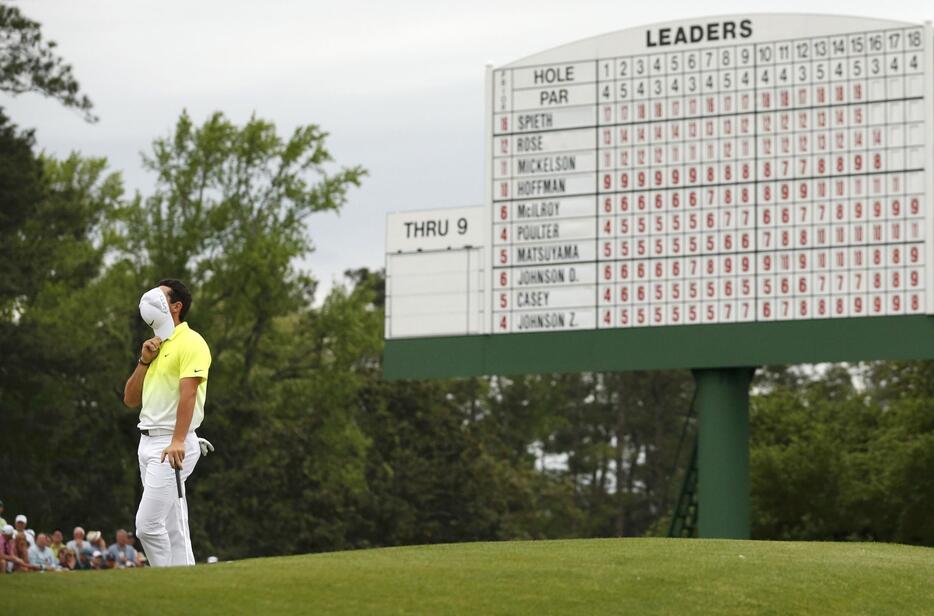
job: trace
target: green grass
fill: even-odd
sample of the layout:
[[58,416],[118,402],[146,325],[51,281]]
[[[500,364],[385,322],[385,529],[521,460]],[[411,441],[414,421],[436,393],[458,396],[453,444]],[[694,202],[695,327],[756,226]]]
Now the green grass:
[[248,560],[186,569],[132,570],[3,576],[0,580],[0,613],[11,614],[560,614],[678,614],[776,614],[934,614],[934,549],[884,544],[726,541],[722,540],[606,539],[566,541],[480,543],[382,549]]

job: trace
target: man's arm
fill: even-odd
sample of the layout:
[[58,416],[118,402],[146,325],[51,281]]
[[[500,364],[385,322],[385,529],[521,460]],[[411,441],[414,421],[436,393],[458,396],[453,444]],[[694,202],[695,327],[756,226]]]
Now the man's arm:
[[186,377],[179,380],[179,401],[177,409],[175,426],[171,444],[163,452],[161,461],[168,459],[173,468],[181,468],[185,453],[185,442],[193,416],[197,393],[197,389],[202,379],[198,377]]
[[24,559],[13,553],[6,553],[6,560],[13,563],[16,565],[29,568],[37,568],[29,563],[28,556]]
[[123,401],[126,407],[132,408],[140,406],[142,401],[142,387],[148,367],[138,363],[125,385]]
[[[124,396],[123,401],[126,406],[132,408],[141,405],[142,399],[142,388],[148,366],[138,363],[125,385]],[[147,364],[151,362],[157,355],[161,344],[161,338],[155,337],[144,342],[141,350],[140,359]]]

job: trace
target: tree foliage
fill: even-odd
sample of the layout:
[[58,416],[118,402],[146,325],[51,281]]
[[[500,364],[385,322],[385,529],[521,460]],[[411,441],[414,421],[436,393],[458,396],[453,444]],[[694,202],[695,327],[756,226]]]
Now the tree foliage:
[[754,535],[762,538],[879,540],[934,545],[934,528],[929,515],[934,502],[934,421],[932,389],[925,376],[932,374],[932,362],[876,362],[853,374],[852,367],[836,366],[819,376],[802,372],[791,378],[796,384],[779,386],[753,398],[751,458],[754,517]]
[[37,250],[29,244],[24,228],[27,224],[34,226],[39,219],[38,212],[43,199],[44,185],[42,162],[33,154],[34,140],[32,133],[19,131],[0,110],[0,314],[7,320],[12,319],[16,299],[32,295],[36,289],[27,287],[35,284],[38,278],[23,267],[29,264],[27,253]]
[[31,139],[6,124],[0,132],[1,152],[14,152],[16,156],[0,156],[0,169],[17,173],[21,183],[13,197],[0,199],[0,216],[6,222],[0,236],[4,266],[0,275],[0,420],[4,437],[0,455],[4,492],[20,496],[19,504],[41,517],[65,510],[79,514],[104,511],[107,522],[127,516],[133,493],[131,467],[113,463],[111,453],[130,449],[132,435],[115,429],[120,411],[113,390],[113,367],[107,365],[123,355],[132,338],[108,319],[117,310],[106,295],[111,290],[103,275],[107,245],[101,234],[122,194],[118,176],[106,174],[104,161],[73,156],[61,161],[26,155],[24,147],[31,147]]
[[[596,373],[388,382],[380,377],[386,282],[380,272],[356,269],[315,306],[315,280],[295,265],[313,250],[308,231],[315,212],[341,208],[364,170],[333,165],[320,128],[302,127],[283,139],[270,123],[254,118],[239,126],[217,113],[198,126],[183,112],[171,135],[156,140],[146,160],[157,181],[150,195],[128,197],[103,161],[72,156],[61,161],[36,157],[30,134],[0,123],[0,186],[5,196],[1,213],[4,258],[22,267],[6,267],[0,277],[0,417],[7,438],[1,451],[4,499],[41,528],[82,524],[110,529],[131,524],[140,489],[135,458],[136,414],[122,407],[119,393],[147,331],[135,311],[139,294],[163,275],[188,280],[196,299],[187,320],[208,339],[214,355],[203,434],[217,445],[217,453],[200,462],[189,489],[194,544],[200,558],[211,552],[226,558],[387,545],[481,540],[655,534],[663,531],[679,474],[676,465],[682,431],[694,435],[693,419],[687,418],[694,387],[688,372]],[[755,537],[796,539],[870,539],[934,545],[929,511],[934,503],[934,432],[930,362],[881,362],[861,367],[834,366],[822,371],[773,367],[762,371],[753,388],[751,457]]]
[[[218,446],[191,478],[189,500],[196,555],[230,558],[384,545],[505,539],[658,534],[672,506],[684,436],[693,438],[692,381],[687,371],[506,376],[423,382],[382,380],[381,358],[386,291],[383,273],[357,268],[316,305],[314,276],[298,267],[313,252],[313,213],[340,210],[366,173],[359,167],[339,167],[331,158],[322,128],[307,124],[282,137],[273,124],[253,116],[241,126],[217,112],[198,125],[184,112],[169,135],[156,139],[143,162],[155,179],[151,193],[126,196],[119,174],[108,172],[106,161],[75,154],[61,161],[36,155],[32,132],[19,130],[0,112],[0,475],[0,489],[9,511],[26,512],[39,530],[81,524],[111,530],[131,525],[139,498],[136,413],[122,407],[121,392],[143,339],[151,335],[137,315],[137,298],[162,277],[186,280],[195,298],[187,320],[208,340],[214,356],[203,433]],[[774,366],[761,369],[753,389],[751,459],[755,537],[795,539],[869,539],[934,545],[934,362],[879,362],[864,366],[832,366],[822,371]],[[89,101],[38,26],[16,8],[0,4],[0,90],[13,94],[37,91],[93,118]]]
[[3,3],[0,7],[0,91],[13,95],[35,92],[56,100],[65,106],[80,111],[88,122],[96,122],[97,118],[92,112],[93,105],[87,95],[81,93],[79,84],[74,76],[72,67],[56,54],[56,42],[45,40],[42,34],[40,24],[23,15],[19,8]]
[[[285,140],[278,135],[274,125],[254,117],[239,127],[218,112],[198,127],[183,112],[172,135],[156,140],[144,163],[157,176],[154,194],[129,204],[122,213],[126,228],[124,260],[146,281],[172,275],[188,282],[195,298],[188,321],[210,341],[214,360],[210,382],[210,420],[204,431],[220,444],[218,456],[205,462],[223,470],[206,477],[206,500],[194,505],[192,519],[211,526],[194,529],[208,537],[245,537],[234,549],[217,538],[218,547],[234,554],[273,553],[283,550],[282,538],[252,534],[257,519],[301,527],[286,540],[292,550],[348,545],[343,528],[327,530],[362,485],[362,454],[367,442],[356,425],[351,407],[357,384],[351,370],[377,339],[376,328],[360,321],[359,296],[334,293],[319,311],[311,310],[315,281],[293,265],[314,249],[306,229],[309,215],[343,207],[348,189],[358,184],[365,171],[357,167],[336,169],[325,146],[326,134],[314,125],[299,127]],[[236,503],[229,502],[229,494],[243,495]]]
[[[136,413],[122,407],[120,392],[147,331],[136,310],[139,295],[164,276],[186,279],[195,298],[187,320],[208,340],[214,356],[203,433],[218,446],[191,478],[189,498],[195,553],[230,558],[384,545],[505,539],[638,535],[663,532],[678,474],[676,463],[682,433],[693,434],[691,377],[685,371],[511,376],[451,380],[387,382],[380,377],[386,284],[381,272],[355,269],[316,306],[314,277],[297,266],[312,250],[313,213],[340,209],[365,173],[359,167],[340,168],[330,160],[322,130],[307,125],[283,139],[272,124],[253,117],[241,126],[217,113],[198,126],[183,112],[171,135],[156,140],[145,162],[156,178],[150,195],[125,196],[119,175],[107,172],[105,161],[74,155],[62,161],[36,157],[31,135],[0,120],[0,236],[5,266],[0,271],[0,394],[2,495],[11,510],[27,512],[38,529],[84,524],[109,530],[131,525],[139,494]],[[933,545],[934,475],[931,362],[881,362],[861,367],[834,366],[822,371],[773,367],[759,373],[752,399],[751,461],[755,536],[794,539],[872,539]]]

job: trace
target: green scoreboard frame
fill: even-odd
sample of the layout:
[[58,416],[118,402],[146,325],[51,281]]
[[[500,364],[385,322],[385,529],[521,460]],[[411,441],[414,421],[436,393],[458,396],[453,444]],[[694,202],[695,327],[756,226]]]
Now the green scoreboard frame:
[[732,324],[515,334],[401,339],[385,340],[384,376],[391,379],[460,377],[501,374],[700,368],[873,360],[934,359],[934,316],[907,316]]

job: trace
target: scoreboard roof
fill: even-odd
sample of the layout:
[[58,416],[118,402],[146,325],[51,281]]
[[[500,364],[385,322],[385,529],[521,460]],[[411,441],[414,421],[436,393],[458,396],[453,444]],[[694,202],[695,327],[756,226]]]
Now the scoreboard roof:
[[757,42],[782,38],[807,38],[847,32],[919,27],[918,23],[872,18],[863,16],[795,13],[752,13],[739,15],[720,15],[669,21],[630,27],[585,38],[529,55],[504,65],[499,68],[516,68],[535,64],[558,63],[618,55],[660,52],[669,52],[746,42]]

